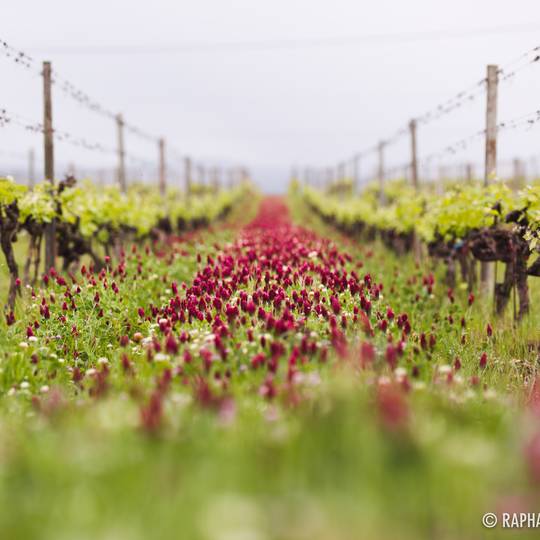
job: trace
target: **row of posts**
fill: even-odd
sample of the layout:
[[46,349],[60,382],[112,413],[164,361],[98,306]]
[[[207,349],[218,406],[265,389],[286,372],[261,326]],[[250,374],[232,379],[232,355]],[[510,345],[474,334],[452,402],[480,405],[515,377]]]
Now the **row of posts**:
[[[498,69],[498,65],[487,65],[486,90],[485,158],[484,169],[484,185],[488,186],[495,177],[497,169],[497,130]],[[415,189],[419,190],[417,131],[417,119],[412,119],[409,123],[410,145],[411,156],[409,165],[411,173],[411,181]],[[386,141],[381,141],[378,145],[378,167],[377,174],[379,186],[380,203],[384,204],[385,161],[385,155]],[[483,291],[488,291],[493,280],[493,265],[482,262],[480,276]],[[356,155],[352,161],[353,175],[353,191],[357,190],[358,172],[360,156]],[[338,178],[345,178],[345,163],[340,163],[337,168]],[[417,258],[421,257],[421,250],[419,242],[415,241],[415,254]],[[468,167],[467,175],[472,177],[472,167]],[[330,168],[327,172],[330,179],[334,174]],[[309,182],[309,170],[307,170],[305,179]]]
[[[494,178],[497,168],[497,106],[498,84],[498,65],[488,65],[486,82],[487,86],[485,144],[484,185],[488,185],[490,180]],[[419,187],[418,149],[417,142],[417,119],[412,119],[409,123],[410,147],[411,156],[409,166],[412,184],[417,190]],[[383,140],[377,146],[378,163],[377,170],[377,180],[379,184],[379,191],[382,193],[386,176],[385,159],[385,152],[388,142]],[[360,155],[356,155],[351,159],[353,188],[356,191],[360,162]],[[336,173],[338,178],[345,178],[345,162],[341,162],[337,167]],[[307,168],[304,172],[304,181],[310,182],[313,171]],[[326,173],[326,180],[329,181],[333,178],[334,172],[333,168],[327,168]],[[468,179],[472,179],[473,174],[472,165],[468,165],[466,175]]]
[[[529,159],[516,158],[502,163],[498,159],[498,170],[499,176],[505,178],[515,188],[522,186],[527,179],[540,179],[540,157],[534,156]],[[336,169],[332,167],[325,169],[304,169],[303,176],[299,177],[299,171],[294,167],[291,172],[291,178],[300,179],[307,185],[320,186],[332,184],[334,181],[346,178],[350,181],[352,186],[357,186],[360,181],[358,169],[354,167],[358,160],[351,160],[349,169],[345,175],[340,177],[342,166]],[[465,162],[446,166],[441,165],[434,169],[426,167],[423,174],[418,170],[418,178],[424,177],[430,181],[439,182],[442,187],[445,181],[454,180],[460,180],[470,183],[478,178],[477,174],[478,166],[470,162]],[[392,170],[393,178],[399,177],[408,180],[412,180],[410,163],[398,168]],[[377,167],[375,174],[376,179],[380,178]],[[386,171],[386,178],[389,178],[390,172]],[[485,167],[481,165],[482,172]]]
[[[52,97],[52,70],[50,62],[46,61],[43,64],[43,101],[44,120],[43,124],[44,144],[44,175],[46,180],[53,184],[55,176],[54,163],[54,139]],[[124,139],[125,123],[122,115],[118,113],[116,117],[117,135],[117,180],[121,191],[125,193],[127,188],[125,143]],[[54,268],[56,259],[56,225],[53,219],[45,228],[45,262],[46,268]],[[158,143],[158,183],[161,196],[166,196],[167,182],[166,145],[164,138],[159,138]],[[231,187],[247,180],[250,175],[245,168],[232,168],[227,171],[229,175],[228,182]],[[185,157],[184,162],[185,193],[189,198],[193,185],[193,168],[191,158]],[[221,169],[213,168],[208,171],[211,186],[217,191],[221,183]],[[29,179],[32,183],[35,176],[35,152],[31,150],[29,156]],[[204,183],[207,171],[204,166],[197,166],[199,182]]]

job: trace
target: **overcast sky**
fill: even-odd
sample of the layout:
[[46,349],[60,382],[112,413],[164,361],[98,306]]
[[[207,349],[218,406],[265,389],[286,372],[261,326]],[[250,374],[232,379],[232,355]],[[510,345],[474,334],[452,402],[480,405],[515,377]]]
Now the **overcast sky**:
[[[32,55],[36,60],[51,59],[55,70],[111,110],[123,113],[127,120],[149,132],[166,137],[169,147],[209,163],[246,164],[266,191],[283,190],[292,164],[322,167],[334,164],[390,135],[409,121],[483,78],[488,62],[504,66],[540,43],[540,3],[536,0],[455,0],[446,3],[429,0],[328,1],[312,0],[276,0],[265,2],[249,0],[145,1],[1,0],[0,38]],[[0,55],[0,106],[38,122],[41,118],[41,82],[39,76],[22,68]],[[419,145],[421,158],[483,128],[485,104],[482,97],[441,120],[419,129]],[[80,107],[55,89],[54,100],[55,127],[115,148],[115,124]],[[500,120],[511,119],[540,109],[540,61],[500,85]],[[25,153],[34,146],[41,171],[41,139],[14,126],[0,127],[0,162],[4,170],[25,165]],[[531,163],[534,155],[540,156],[540,125],[528,130],[518,128],[500,135],[500,155],[502,163],[520,155]],[[58,176],[63,173],[68,162],[78,167],[113,168],[115,155],[101,155],[62,143],[57,145]],[[478,139],[465,150],[432,165],[436,167],[469,161],[483,162],[482,145]],[[155,162],[157,151],[154,144],[127,135],[128,153]],[[409,142],[405,137],[386,151],[389,168],[407,161]],[[172,181],[176,182],[182,166],[169,151]],[[373,176],[375,157],[370,156],[362,164],[362,175]]]

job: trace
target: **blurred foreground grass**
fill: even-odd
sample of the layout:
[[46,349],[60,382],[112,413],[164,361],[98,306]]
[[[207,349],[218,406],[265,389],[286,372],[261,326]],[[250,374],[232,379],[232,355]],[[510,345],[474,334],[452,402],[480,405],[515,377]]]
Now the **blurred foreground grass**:
[[[65,539],[324,540],[448,539],[513,538],[513,531],[483,529],[481,515],[506,509],[540,511],[539,487],[534,481],[527,445],[538,428],[538,418],[523,410],[524,387],[535,375],[538,352],[529,345],[538,339],[538,287],[533,281],[532,316],[516,329],[510,317],[494,322],[488,301],[479,300],[466,309],[466,291],[457,291],[457,304],[450,304],[440,280],[442,268],[434,268],[437,282],[433,297],[416,304],[409,277],[433,270],[427,266],[418,271],[409,257],[397,258],[378,245],[360,246],[336,235],[294,204],[294,218],[324,235],[330,235],[370,272],[383,281],[396,309],[409,313],[419,330],[431,331],[434,320],[438,321],[436,348],[405,402],[398,395],[381,393],[372,372],[359,370],[354,362],[329,362],[306,374],[300,398],[278,403],[264,401],[252,391],[261,382],[253,376],[234,387],[231,406],[209,411],[200,407],[177,381],[165,400],[165,426],[152,437],[140,429],[140,408],[129,395],[152,383],[153,371],[139,371],[143,378],[131,387],[118,384],[99,400],[88,400],[59,378],[43,398],[43,415],[29,404],[30,390],[8,395],[12,381],[20,377],[14,351],[25,328],[0,326],[1,387],[4,394],[0,399],[0,538],[61,540]],[[185,257],[144,261],[158,276],[166,271],[169,280],[190,281],[198,267],[197,254],[204,258],[234,237],[234,230],[217,230],[185,245]],[[85,331],[84,353],[94,362],[100,355],[116,355],[116,316],[107,327],[102,319],[79,320],[77,326]],[[131,288],[124,301],[128,312],[151,300],[159,303],[167,285],[155,278]],[[438,375],[458,354],[463,362],[462,381],[451,385]],[[468,321],[466,345],[459,344],[459,330],[444,322],[445,316],[465,310]],[[469,378],[478,373],[478,356],[485,349],[490,355],[490,368],[477,388],[469,386]],[[493,339],[485,339],[487,321],[496,327]],[[538,538],[534,530],[519,532],[519,538]],[[28,306],[18,306],[18,317]]]

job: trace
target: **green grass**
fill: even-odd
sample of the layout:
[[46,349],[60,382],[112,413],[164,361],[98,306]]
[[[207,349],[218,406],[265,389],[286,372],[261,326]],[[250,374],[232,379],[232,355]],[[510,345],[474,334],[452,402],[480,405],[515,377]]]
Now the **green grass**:
[[[40,315],[37,304],[26,292],[17,309],[17,324],[0,327],[0,537],[12,539],[155,539],[276,540],[513,538],[513,531],[483,529],[481,515],[507,507],[509,499],[520,499],[532,511],[540,509],[538,486],[531,481],[524,449],[539,420],[523,410],[524,388],[536,372],[537,352],[527,344],[538,340],[540,290],[532,279],[532,315],[516,329],[510,317],[495,321],[488,301],[480,299],[468,308],[465,290],[456,291],[456,304],[448,302],[440,267],[416,269],[410,256],[398,258],[379,245],[358,245],[326,228],[294,200],[292,206],[294,219],[328,237],[353,256],[348,268],[371,273],[385,285],[381,309],[390,301],[396,313],[407,312],[417,330],[436,334],[437,342],[430,355],[407,348],[402,365],[410,377],[414,364],[421,370],[403,406],[409,417],[405,425],[388,426],[379,407],[374,377],[391,375],[383,364],[361,371],[354,359],[307,366],[298,404],[264,401],[256,390],[265,378],[257,372],[244,374],[230,389],[234,402],[234,415],[225,407],[206,409],[195,404],[192,390],[175,376],[165,403],[164,426],[151,436],[140,428],[140,394],[145,401],[169,362],[147,362],[143,350],[131,341],[127,350],[138,374],[131,379],[123,374],[118,339],[123,333],[150,335],[152,326],[136,316],[138,306],[168,301],[171,281],[190,282],[198,268],[197,253],[203,260],[235,237],[234,229],[213,230],[177,248],[175,257],[141,257],[142,275],[137,281],[117,279],[120,292],[100,291],[105,316],[99,318],[91,289],[84,289],[76,299],[78,311],[68,313],[69,325],[51,319],[33,343],[26,339],[25,327]],[[98,367],[105,356],[110,366],[109,389],[97,400],[73,383],[70,368]],[[434,292],[414,301],[419,287],[408,284],[411,277],[431,272],[437,277]],[[464,366],[452,386],[438,374],[440,366],[451,365],[458,355]],[[238,362],[253,355],[240,333]],[[311,319],[309,329],[323,337],[327,325]],[[482,371],[477,365],[482,351],[489,355],[488,369]],[[351,342],[365,339],[357,329],[348,329]],[[459,320],[464,313],[467,320],[464,345]],[[494,336],[488,339],[485,329],[488,321],[494,325]],[[39,369],[29,361],[33,352],[39,353]],[[473,387],[469,381],[472,375],[481,376],[481,384]],[[207,333],[205,323],[194,322],[191,327]],[[32,403],[32,396],[40,396],[40,413]],[[128,262],[128,275],[135,273],[136,261]],[[537,538],[533,531],[525,531],[519,538]],[[454,325],[444,319],[453,314]],[[378,348],[385,342],[376,337]]]

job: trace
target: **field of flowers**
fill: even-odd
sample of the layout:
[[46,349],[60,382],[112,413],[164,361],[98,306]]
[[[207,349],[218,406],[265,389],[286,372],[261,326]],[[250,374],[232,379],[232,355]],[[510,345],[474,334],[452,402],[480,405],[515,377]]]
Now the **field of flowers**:
[[[516,326],[510,318],[494,318],[490,303],[459,284],[450,289],[444,282],[444,269],[432,262],[417,264],[411,254],[396,254],[377,241],[360,243],[340,234],[319,219],[294,192],[287,198],[244,199],[225,219],[205,229],[124,245],[118,259],[107,256],[100,271],[81,261],[74,272],[46,272],[35,286],[18,283],[22,293],[0,327],[0,530],[2,538],[89,539],[151,539],[267,540],[509,538],[513,531],[485,530],[481,517],[487,512],[531,512],[540,510],[540,382],[536,378],[539,345],[538,318],[533,314]],[[535,538],[534,531],[524,530],[519,538]]]

